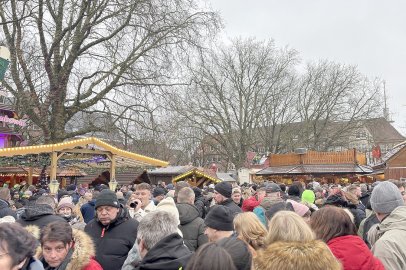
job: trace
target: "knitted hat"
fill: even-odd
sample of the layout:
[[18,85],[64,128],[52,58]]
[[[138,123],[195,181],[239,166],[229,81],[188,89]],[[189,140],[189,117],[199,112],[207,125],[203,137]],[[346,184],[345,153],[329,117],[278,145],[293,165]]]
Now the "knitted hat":
[[285,202],[288,202],[292,204],[294,210],[299,216],[303,217],[310,209],[305,205],[292,200],[288,200]]
[[95,208],[99,207],[100,206],[110,206],[118,208],[120,207],[116,194],[112,191],[107,189],[105,189],[101,191],[96,200],[95,204]]
[[0,223],[14,223],[16,221],[14,217],[12,216],[5,216],[1,218],[0,219]]
[[404,201],[400,192],[396,185],[388,181],[385,181],[376,186],[373,190],[370,200],[371,205],[373,210],[377,213],[384,214],[388,214],[392,212],[396,207],[404,205]]
[[205,224],[207,227],[221,231],[233,231],[233,222],[234,216],[230,209],[229,208],[222,205],[216,205],[212,207],[211,206],[210,210],[205,219]]
[[288,191],[288,195],[291,196],[295,196],[299,197],[300,195],[300,191],[298,186],[294,185],[293,185],[289,187]]
[[280,192],[282,191],[278,184],[274,183],[270,183],[265,186],[266,193],[271,193]]
[[156,208],[157,211],[164,211],[174,215],[175,216],[177,221],[178,221],[178,226],[180,223],[179,216],[179,212],[177,208],[173,198],[169,197],[164,199],[159,202]]
[[74,207],[72,200],[72,197],[68,196],[69,197],[63,197],[58,204],[57,209],[57,211],[61,210],[59,209],[63,207],[68,207],[72,209],[72,212]]
[[232,187],[230,183],[226,182],[221,182],[217,184],[216,184],[214,188],[214,190],[221,194],[222,195],[227,198],[231,198],[232,192]]
[[154,189],[152,194],[154,198],[155,197],[162,195],[165,195],[165,190],[162,188],[157,187],[157,188]]
[[301,199],[302,201],[307,202],[311,204],[313,204],[315,200],[315,195],[313,191],[311,190],[305,190],[302,194]]

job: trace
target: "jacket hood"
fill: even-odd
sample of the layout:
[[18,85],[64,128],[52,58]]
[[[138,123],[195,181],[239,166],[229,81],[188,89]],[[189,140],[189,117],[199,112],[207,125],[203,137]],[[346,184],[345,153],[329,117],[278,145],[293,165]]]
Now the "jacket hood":
[[[89,264],[91,259],[95,256],[95,250],[94,245],[90,237],[84,232],[73,228],[73,238],[74,244],[72,254],[69,261],[66,266],[65,270],[73,270],[84,269]],[[48,266],[46,262],[42,259],[44,266]]]
[[52,215],[54,214],[54,210],[53,209],[50,205],[42,204],[35,204],[37,205],[27,206],[21,216],[21,219],[27,221],[31,221],[36,220],[44,216],[48,215]]
[[186,203],[178,203],[177,206],[179,213],[180,224],[182,225],[187,224],[191,222],[201,215],[199,215],[199,213],[198,209],[193,205]]
[[0,199],[0,209],[9,207],[10,205],[8,202],[2,199]]
[[382,221],[379,225],[378,237],[382,236],[386,231],[395,230],[401,230],[406,231],[406,206],[399,206],[388,216]]
[[183,244],[183,240],[179,234],[175,233],[168,236],[164,238],[148,251],[146,255],[139,265],[139,269],[156,269],[177,270],[183,267],[184,268],[190,258],[192,254],[187,247]]

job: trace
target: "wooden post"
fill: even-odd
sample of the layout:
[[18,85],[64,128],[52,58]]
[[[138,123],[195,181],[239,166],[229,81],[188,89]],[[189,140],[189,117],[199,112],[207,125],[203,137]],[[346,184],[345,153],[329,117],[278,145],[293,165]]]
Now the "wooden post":
[[116,179],[116,162],[115,155],[112,154],[109,158],[111,162],[110,169],[110,182],[112,179]]
[[33,184],[33,168],[34,167],[30,166],[28,172],[28,184],[31,185]]
[[50,176],[50,180],[56,180],[57,174],[57,160],[58,162],[57,152],[52,152],[51,155],[51,165]]

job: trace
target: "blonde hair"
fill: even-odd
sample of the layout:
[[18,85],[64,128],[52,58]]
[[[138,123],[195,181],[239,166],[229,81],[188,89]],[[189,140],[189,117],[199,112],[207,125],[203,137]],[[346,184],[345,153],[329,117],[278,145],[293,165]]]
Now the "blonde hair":
[[267,231],[265,227],[254,213],[250,212],[243,212],[245,213],[240,213],[235,216],[234,221],[234,226],[235,230],[238,234],[238,237],[243,240],[256,250],[265,246],[265,240],[267,233]]
[[278,241],[292,242],[297,241],[310,241],[315,239],[315,235],[309,226],[304,220],[304,219],[294,212],[290,211],[280,211],[273,216],[268,225],[269,229],[266,239],[266,244],[268,245]]
[[294,270],[298,269],[305,270],[341,270],[341,264],[334,256],[325,243],[319,240],[311,240],[313,241],[297,242],[277,242],[270,245],[265,249],[258,251],[257,256],[254,260],[254,269],[267,270]]

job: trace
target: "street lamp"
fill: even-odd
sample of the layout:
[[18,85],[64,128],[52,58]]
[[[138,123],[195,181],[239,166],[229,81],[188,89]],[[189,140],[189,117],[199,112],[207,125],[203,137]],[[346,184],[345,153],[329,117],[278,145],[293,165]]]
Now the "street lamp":
[[116,188],[118,184],[118,183],[114,178],[110,180],[109,185],[109,189],[114,192],[115,192]]
[[53,195],[56,195],[58,192],[59,186],[59,182],[55,179],[53,180],[51,180],[49,184],[50,193]]

